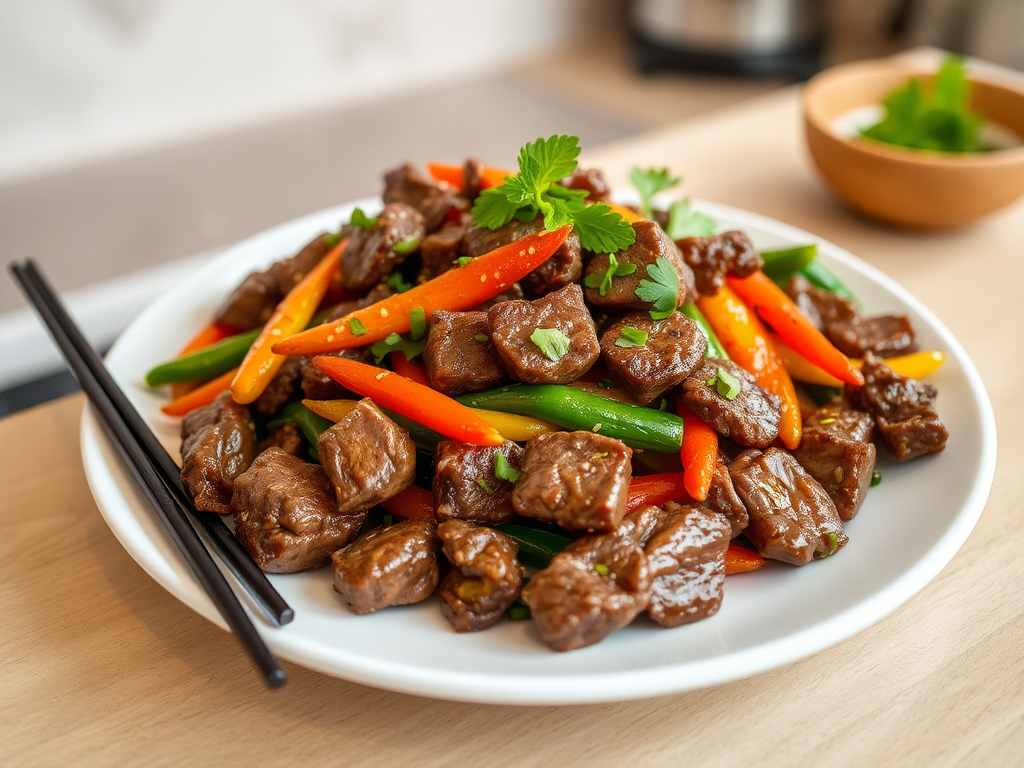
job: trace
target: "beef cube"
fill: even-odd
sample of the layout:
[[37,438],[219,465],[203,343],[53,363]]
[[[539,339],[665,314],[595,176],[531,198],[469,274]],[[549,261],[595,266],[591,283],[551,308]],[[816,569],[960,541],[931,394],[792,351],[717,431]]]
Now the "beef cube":
[[631,274],[613,277],[602,295],[602,285],[611,263],[609,254],[595,254],[586,267],[586,300],[592,305],[610,312],[647,311],[652,309],[652,303],[641,299],[635,294],[641,280],[652,280],[647,268],[655,265],[659,257],[667,258],[677,273],[680,281],[677,295],[676,306],[680,306],[690,297],[694,295],[694,278],[692,270],[684,262],[678,248],[655,222],[645,220],[631,224],[637,236],[634,244],[614,255],[619,266],[635,265],[636,269]]
[[318,445],[321,462],[334,487],[339,511],[343,513],[366,509],[392,497],[412,484],[415,478],[415,447],[407,431],[398,426],[380,411],[369,398],[365,398],[343,419],[320,435]]
[[258,455],[247,471],[236,478],[232,500],[236,535],[260,568],[270,573],[292,573],[320,567],[329,559],[332,553],[347,544],[356,534],[366,516],[366,511],[348,514],[338,512],[331,483],[320,466],[304,461],[277,448],[272,448]]
[[[686,406],[720,434],[743,446],[763,448],[771,444],[778,435],[781,400],[778,396],[762,389],[751,374],[731,361],[715,358],[709,358],[683,382],[683,399]],[[731,400],[719,393],[714,384],[719,367],[738,380],[741,387],[739,393]]]
[[229,514],[235,479],[248,468],[257,454],[255,437],[251,426],[249,409],[232,401],[230,392],[223,392],[209,405],[193,410],[182,421],[182,458],[181,479],[187,489],[196,509],[221,514]]
[[383,282],[372,288],[365,296],[355,299],[345,300],[333,306],[325,322],[334,322],[358,310],[376,303],[394,294],[393,290]]
[[[639,403],[646,405],[680,383],[704,360],[707,349],[707,339],[694,321],[680,313],[674,313],[664,320],[654,321],[647,312],[635,312],[626,315],[608,327],[601,337],[601,346],[604,362],[612,380],[626,391]],[[637,347],[623,332],[624,328],[647,333],[646,341]]]
[[456,261],[461,255],[462,243],[469,229],[468,225],[457,223],[447,223],[436,232],[426,236],[420,245],[420,249],[422,260],[422,275],[427,281],[453,268]]
[[385,204],[400,203],[413,207],[422,215],[426,233],[434,232],[456,212],[466,208],[466,201],[449,185],[439,183],[423,175],[411,165],[407,164],[385,174],[385,189],[382,196]]
[[652,579],[651,598],[647,610],[652,619],[663,626],[672,627],[694,622],[714,615],[720,607],[725,576],[725,556],[731,536],[731,526],[722,515],[700,506],[683,506],[671,502],[666,505],[654,530],[644,549],[648,559]]
[[517,443],[508,440],[501,447],[477,446],[453,440],[442,440],[435,449],[433,489],[436,519],[441,522],[456,519],[487,525],[496,525],[509,522],[515,517],[511,499],[513,483],[497,478],[495,474],[496,453],[501,452],[510,465],[517,469],[521,466],[524,451]]
[[451,520],[438,525],[437,532],[444,553],[452,567],[441,582],[438,592],[442,613],[457,633],[483,630],[496,623],[519,595],[522,582],[522,569],[517,561],[518,545],[504,533],[458,520]]
[[534,576],[523,590],[522,597],[529,607],[536,626],[546,644],[555,651],[566,651],[595,644],[612,632],[627,625],[647,606],[651,596],[651,576],[648,560],[641,546],[635,539],[636,532],[631,526],[624,526],[610,533],[582,536],[553,558],[548,566]]
[[540,520],[554,522],[570,530],[607,531],[616,529],[623,518],[631,475],[631,450],[618,440],[588,432],[558,432],[535,436],[528,441],[521,468],[522,474],[513,491],[512,498],[513,507],[518,514]]
[[708,237],[690,237],[681,239],[676,242],[685,263],[692,269],[695,276],[696,290],[703,295],[714,295],[723,286],[725,274],[732,274],[739,277],[747,276],[761,269],[764,265],[763,260],[757,252],[748,236],[740,231],[730,231]]
[[909,318],[905,315],[880,315],[868,318],[856,317],[831,323],[825,328],[825,334],[840,351],[851,357],[863,357],[868,351],[882,357],[889,357],[915,352],[918,348],[917,336]]
[[500,364],[498,355],[490,338],[490,329],[486,312],[454,312],[439,310],[432,315],[423,354],[424,365],[432,387],[450,396],[481,390],[507,382],[509,378]]
[[292,398],[302,378],[302,368],[307,359],[299,356],[289,356],[263,392],[252,404],[253,409],[264,415],[269,416],[275,413]]
[[616,532],[620,535],[626,537],[643,548],[654,532],[660,520],[662,511],[658,506],[647,505],[626,514]]
[[523,300],[525,295],[522,289],[518,283],[513,283],[500,293],[485,301],[473,308],[473,311],[480,311],[485,312],[497,304],[509,301]]
[[[352,392],[326,374],[312,362],[312,358],[304,358],[301,370],[301,387],[306,398],[316,400],[354,399],[360,396]],[[368,364],[373,364],[373,356],[368,347],[359,347],[328,354],[354,360]]]
[[424,600],[432,594],[438,585],[440,574],[438,559],[439,542],[436,536],[436,523],[430,519],[414,518],[371,530],[332,555],[334,574],[334,588],[344,599],[354,614],[366,614],[390,606],[411,604]]
[[275,263],[267,270],[274,279],[279,291],[282,296],[287,295],[333,248],[333,239],[326,235],[320,235],[305,246],[293,257]]
[[790,279],[787,290],[788,294],[804,315],[815,327],[822,331],[831,324],[835,322],[851,320],[859,316],[857,309],[852,301],[835,293],[818,288],[800,274],[794,274]]
[[[510,301],[495,305],[487,312],[491,340],[503,368],[516,380],[529,383],[569,383],[582,375],[598,360],[600,348],[593,321],[583,301],[583,295],[578,285],[570,284],[542,298],[531,301]],[[568,338],[568,349],[558,357],[556,352],[549,358],[533,338],[536,331],[555,329]]]
[[247,276],[243,281],[232,293],[215,315],[215,322],[232,327],[240,332],[251,330],[265,324],[269,320],[277,305],[283,297],[273,276],[267,272],[256,272]]
[[[423,216],[413,207],[400,203],[389,203],[378,215],[372,226],[367,227],[348,225],[342,228],[349,241],[341,257],[341,272],[343,285],[346,290],[357,293],[365,293],[394,270],[423,239],[425,232]],[[414,243],[413,247],[408,249],[408,243]]]
[[848,540],[834,504],[820,484],[810,476],[788,452],[771,446],[763,453],[756,450],[743,451],[730,465],[730,473],[737,492],[748,509],[751,521],[745,532],[762,556],[797,565],[831,556],[845,545]]
[[461,194],[471,202],[477,198],[483,189],[482,185],[482,181],[485,170],[484,164],[479,160],[475,158],[468,158],[464,164],[462,175],[462,185]]
[[562,179],[558,182],[561,186],[575,190],[584,190],[588,193],[585,199],[591,202],[609,202],[611,198],[611,189],[602,172],[596,168],[577,168],[571,175]]
[[729,471],[727,459],[720,450],[707,497],[704,502],[700,502],[699,506],[704,507],[721,515],[730,523],[732,539],[739,536],[746,528],[749,523],[749,516],[747,510],[735,489]]
[[260,442],[258,446],[258,454],[273,448],[278,448],[291,455],[298,456],[302,453],[305,442],[298,426],[293,422],[285,422],[271,431],[267,438]]

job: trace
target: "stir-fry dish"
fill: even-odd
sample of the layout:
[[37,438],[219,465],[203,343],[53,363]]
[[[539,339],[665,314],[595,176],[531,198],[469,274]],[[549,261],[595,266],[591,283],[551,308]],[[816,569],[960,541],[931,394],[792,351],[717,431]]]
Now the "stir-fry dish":
[[150,371],[147,384],[174,388],[164,413],[182,417],[182,478],[197,508],[233,517],[235,534],[262,569],[279,574],[331,566],[334,588],[355,615],[433,599],[456,633],[483,630],[502,620],[532,620],[547,646],[559,652],[592,645],[643,614],[672,628],[713,616],[721,605],[727,575],[756,570],[769,558],[798,567],[838,555],[849,539],[844,529],[879,478],[874,459],[882,447],[901,462],[942,451],[948,435],[935,410],[936,388],[919,380],[940,367],[942,353],[920,350],[913,326],[905,315],[864,316],[851,292],[816,257],[815,245],[761,252],[742,231],[716,232],[716,223],[683,201],[659,208],[657,194],[679,183],[665,169],[634,169],[630,176],[642,203],[634,208],[616,204],[600,171],[577,168],[578,139],[558,135],[522,147],[517,171],[490,168],[473,159],[460,166],[430,164],[428,175],[407,164],[386,174],[380,211],[355,210],[337,232],[322,233],[297,253],[245,278],[180,356]]

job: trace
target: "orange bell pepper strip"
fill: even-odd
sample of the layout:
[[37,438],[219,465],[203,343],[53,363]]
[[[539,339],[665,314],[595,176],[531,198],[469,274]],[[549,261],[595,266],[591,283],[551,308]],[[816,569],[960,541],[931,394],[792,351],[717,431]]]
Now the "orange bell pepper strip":
[[[433,180],[445,182],[461,191],[463,184],[463,166],[455,164],[435,163],[427,163],[427,168]],[[481,178],[481,188],[485,189],[503,184],[506,176],[513,176],[514,172],[502,169],[485,166]]]
[[498,430],[466,406],[435,390],[389,371],[345,358],[318,355],[312,361],[319,369],[351,391],[372,399],[380,406],[391,410],[450,438],[475,445],[488,446],[501,446],[505,441]]
[[199,386],[183,395],[161,406],[161,412],[171,416],[183,416],[195,409],[212,403],[220,393],[228,390],[239,369],[236,368],[220,376]]
[[390,498],[380,502],[380,506],[395,517],[402,519],[423,518],[433,518],[435,513],[433,495],[430,491],[415,485],[406,488]]
[[[842,387],[843,382],[809,362],[776,336],[770,334],[770,338],[784,365],[793,379],[806,383],[834,387]],[[941,367],[945,359],[945,353],[932,350],[885,358],[883,362],[899,375],[920,380],[934,373]],[[851,359],[851,363],[859,369],[863,364],[862,359]]]
[[684,472],[667,472],[636,477],[632,478],[628,489],[626,506],[627,514],[647,505],[659,506],[669,501],[689,500],[685,485]]
[[864,383],[863,375],[842,352],[837,349],[806,317],[788,295],[762,272],[758,271],[744,278],[727,275],[728,284],[783,340],[789,346],[807,360],[841,381],[858,386]]
[[[178,353],[177,359],[214,344],[237,333],[235,329],[219,323],[211,322],[200,330]],[[196,387],[193,382],[170,384],[172,399],[178,399]]]
[[688,494],[697,501],[706,500],[714,474],[718,456],[718,436],[714,429],[707,424],[684,404],[681,399],[677,399],[677,413],[684,421],[683,437],[680,455],[684,471],[684,487]]
[[799,446],[802,432],[802,422],[797,396],[791,379],[769,339],[767,331],[757,317],[726,284],[713,296],[698,295],[697,305],[723,344],[731,359],[752,374],[762,388],[779,396],[782,400],[779,436],[784,446],[792,450]]
[[271,346],[278,340],[299,332],[306,327],[322,300],[339,268],[341,255],[347,243],[347,239],[338,243],[288,294],[279,304],[244,358],[231,385],[232,396],[236,403],[247,404],[256,400],[284,364],[287,355],[275,353]]
[[429,281],[349,314],[338,320],[318,326],[276,343],[272,350],[278,355],[314,355],[371,344],[395,333],[401,334],[410,330],[410,311],[421,306],[428,320],[439,309],[458,311],[467,310],[498,294],[522,278],[549,258],[565,240],[572,227],[567,225],[556,231],[535,233],[476,258],[466,265],[448,271]]
[[630,208],[616,203],[606,202],[613,212],[617,213],[625,219],[628,223],[632,224],[637,222],[644,221],[644,217],[642,215]]
[[725,572],[726,576],[757,570],[765,564],[765,558],[757,552],[748,548],[730,542],[725,557]]
[[396,373],[424,386],[429,387],[431,386],[425,370],[424,366],[416,360],[407,360],[403,352],[391,352],[388,357],[392,370]]

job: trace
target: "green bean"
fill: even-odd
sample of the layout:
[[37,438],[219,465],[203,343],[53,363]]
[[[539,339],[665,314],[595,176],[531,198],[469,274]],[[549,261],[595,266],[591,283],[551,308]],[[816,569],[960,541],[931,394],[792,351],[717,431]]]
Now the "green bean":
[[564,549],[573,540],[569,537],[516,523],[508,523],[494,527],[499,531],[507,535],[515,541],[519,548],[519,557],[530,564],[541,568],[546,567],[552,558]]
[[690,302],[683,304],[679,311],[696,323],[708,341],[707,351],[705,357],[710,358],[730,359],[724,347],[712,328],[697,306]]
[[146,375],[146,384],[153,388],[168,384],[185,383],[213,378],[229,371],[240,364],[262,329],[257,329],[233,336],[184,356],[157,366]]
[[793,273],[806,267],[815,260],[817,253],[817,244],[811,244],[789,248],[761,251],[760,254],[764,262],[763,272],[774,280],[781,277],[787,280]]

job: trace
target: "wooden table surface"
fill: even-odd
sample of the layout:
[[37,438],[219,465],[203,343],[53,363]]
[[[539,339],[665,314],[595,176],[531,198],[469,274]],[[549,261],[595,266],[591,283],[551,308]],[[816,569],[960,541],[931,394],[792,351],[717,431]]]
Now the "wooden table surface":
[[995,481],[987,508],[963,549],[925,590],[876,626],[818,655],[779,670],[709,690],[651,700],[607,705],[519,708],[441,702],[371,689],[287,665],[291,682],[278,692],[265,691],[232,639],[166,594],[120,547],[96,510],[82,470],[78,442],[80,394],[0,421],[0,606],[0,764],[37,766],[74,764],[443,765],[821,765],[1020,765],[1024,759],[1024,526],[1024,450],[1014,437],[1024,430],[1020,296],[1024,278],[1024,201],[971,228],[945,233],[917,233],[879,227],[847,211],[815,178],[802,147],[797,89],[787,89],[695,121],[589,153],[619,181],[632,163],[667,165],[685,175],[685,193],[742,207],[803,227],[847,248],[894,277],[930,306],[962,342],[988,386],[1001,436]]

